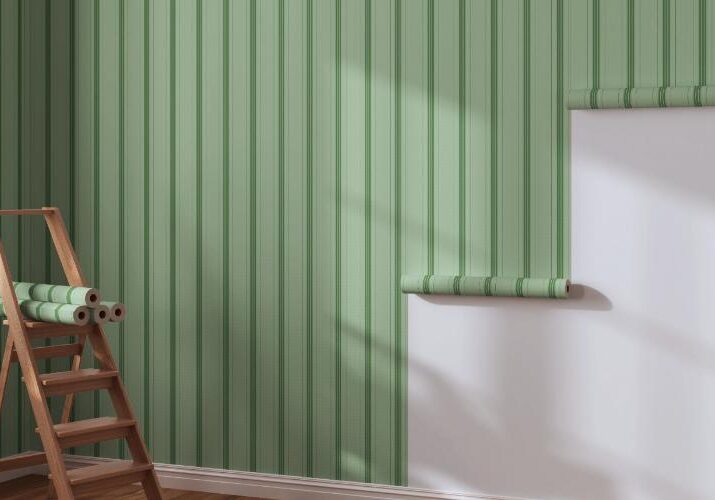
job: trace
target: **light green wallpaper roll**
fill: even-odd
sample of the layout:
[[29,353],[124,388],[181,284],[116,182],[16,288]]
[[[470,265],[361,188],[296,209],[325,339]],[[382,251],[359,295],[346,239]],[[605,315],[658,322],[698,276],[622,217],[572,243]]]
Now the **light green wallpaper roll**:
[[[569,277],[569,115],[566,104],[570,89],[708,87],[715,84],[715,8],[710,0],[99,0],[1,0],[0,5],[0,125],[1,207],[61,206],[86,277],[107,296],[127,304],[126,321],[105,326],[148,445],[157,462],[395,484],[407,483],[406,326],[401,276],[516,276],[563,279]],[[6,219],[0,229],[17,281],[44,283],[62,282],[42,221]],[[0,421],[0,453],[31,448],[35,426],[14,374],[7,405]],[[86,393],[78,397],[77,420],[110,413],[109,400]],[[110,441],[77,452],[127,457],[127,450]]]
[[678,107],[711,106],[715,105],[715,86],[684,86],[680,87],[651,87],[604,89],[594,89],[573,90],[569,92],[567,106],[571,109],[639,108],[648,107]]
[[14,282],[13,286],[18,299],[27,299],[35,301],[50,302],[82,305],[86,305],[92,307],[100,303],[101,295],[97,289],[85,287],[75,287],[63,285],[57,285],[36,283],[18,282]]
[[[91,317],[90,311],[86,306],[71,304],[60,304],[51,302],[47,302],[28,300],[18,300],[19,305],[24,317],[36,320],[50,322],[73,325],[85,325],[90,321]],[[4,305],[0,302],[0,315],[5,316]]]
[[402,277],[401,288],[404,293],[480,296],[550,298],[568,298],[570,284],[567,279],[551,278],[523,278],[462,276],[408,275]]

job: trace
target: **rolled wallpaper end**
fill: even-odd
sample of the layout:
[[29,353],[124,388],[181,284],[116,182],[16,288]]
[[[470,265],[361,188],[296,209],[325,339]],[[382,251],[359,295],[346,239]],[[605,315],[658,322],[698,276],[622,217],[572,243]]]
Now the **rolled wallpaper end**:
[[109,310],[109,322],[118,322],[123,321],[126,314],[126,310],[125,305],[119,302],[103,301],[101,303],[102,306],[106,306]]
[[570,280],[563,278],[527,278],[521,277],[515,278],[448,275],[403,275],[401,282],[402,293],[479,296],[522,297],[545,298],[567,298],[570,290]]
[[110,311],[108,307],[104,305],[99,305],[91,309],[92,313],[92,319],[94,323],[101,325],[105,323],[110,320]]

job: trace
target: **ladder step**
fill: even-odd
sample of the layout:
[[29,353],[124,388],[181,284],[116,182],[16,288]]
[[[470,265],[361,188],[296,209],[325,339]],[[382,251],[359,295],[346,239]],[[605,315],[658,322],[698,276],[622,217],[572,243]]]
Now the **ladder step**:
[[[35,339],[59,337],[73,336],[78,335],[84,336],[91,333],[95,325],[91,324],[82,326],[74,325],[25,320],[25,326],[31,339]],[[3,324],[8,325],[8,321],[4,319]]]
[[[115,417],[101,417],[97,418],[61,424],[57,424],[53,426],[60,445],[63,449],[117,439],[121,439],[127,436],[132,427],[136,424],[135,420]],[[36,433],[40,430],[36,428]]]
[[118,375],[118,371],[114,370],[105,370],[90,368],[71,371],[50,373],[40,375],[39,379],[43,386],[45,397],[63,395],[72,393],[110,388],[115,381]]
[[[32,351],[36,359],[60,358],[65,357],[70,357],[81,354],[82,350],[82,346],[79,344],[73,343],[75,344],[66,344],[33,348]],[[13,351],[11,357],[11,362],[18,362],[19,360],[16,351]]]
[[47,461],[45,452],[26,452],[19,454],[13,455],[0,459],[0,472],[2,472],[38,465],[45,464]]
[[71,470],[66,473],[74,493],[83,493],[92,490],[105,490],[119,486],[130,484],[142,481],[154,469],[152,464],[135,463],[128,461],[115,461]]

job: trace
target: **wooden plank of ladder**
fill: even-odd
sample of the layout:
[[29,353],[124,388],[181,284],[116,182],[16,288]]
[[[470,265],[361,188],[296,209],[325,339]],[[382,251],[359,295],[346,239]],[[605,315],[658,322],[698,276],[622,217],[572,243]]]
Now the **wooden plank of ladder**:
[[141,464],[129,461],[116,461],[75,469],[68,472],[69,481],[74,491],[78,494],[84,494],[103,491],[116,487],[138,482],[143,482],[153,471],[153,464]]
[[133,420],[114,417],[99,417],[91,419],[72,422],[65,424],[55,424],[54,429],[62,449],[97,443],[110,440],[126,438],[132,426],[137,423]]
[[[59,209],[51,207],[42,207],[42,210],[50,210],[44,216],[49,231],[55,247],[62,267],[70,286],[86,286],[86,280],[80,268],[78,259],[72,245]],[[66,423],[70,421],[72,409],[74,402],[74,394],[68,394],[65,399],[63,410],[61,417],[61,422]],[[79,370],[82,359],[82,353],[85,342],[84,336],[77,341],[81,346],[80,353],[74,356],[71,363],[71,370]]]
[[[85,336],[92,332],[93,325],[89,324],[85,325],[70,325],[45,322],[30,320],[25,320],[25,327],[28,334],[32,340],[37,339],[78,336]],[[2,324],[7,325],[9,324],[6,319]]]
[[[81,346],[76,343],[71,344],[63,344],[40,347],[36,347],[32,349],[34,355],[36,360],[41,359],[46,359],[68,357],[74,356],[81,352]],[[19,361],[16,351],[13,350],[11,357],[11,362],[16,363]]]
[[12,352],[13,345],[17,353],[28,394],[37,424],[50,471],[58,478],[54,483],[55,490],[60,500],[73,500],[74,496],[68,479],[66,475],[66,470],[60,446],[53,428],[53,424],[49,409],[39,381],[39,375],[25,326],[14,291],[12,278],[2,242],[0,242],[0,290],[6,315],[10,324],[8,343]]

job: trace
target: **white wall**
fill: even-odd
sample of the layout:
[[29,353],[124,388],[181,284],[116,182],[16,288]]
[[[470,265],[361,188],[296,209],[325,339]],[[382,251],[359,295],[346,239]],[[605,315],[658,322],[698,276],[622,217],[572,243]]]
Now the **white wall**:
[[546,499],[705,500],[715,497],[715,109],[578,111],[572,113],[572,278],[575,283],[574,298],[564,301],[550,300],[411,296],[408,302],[409,389],[408,393],[409,486]]

